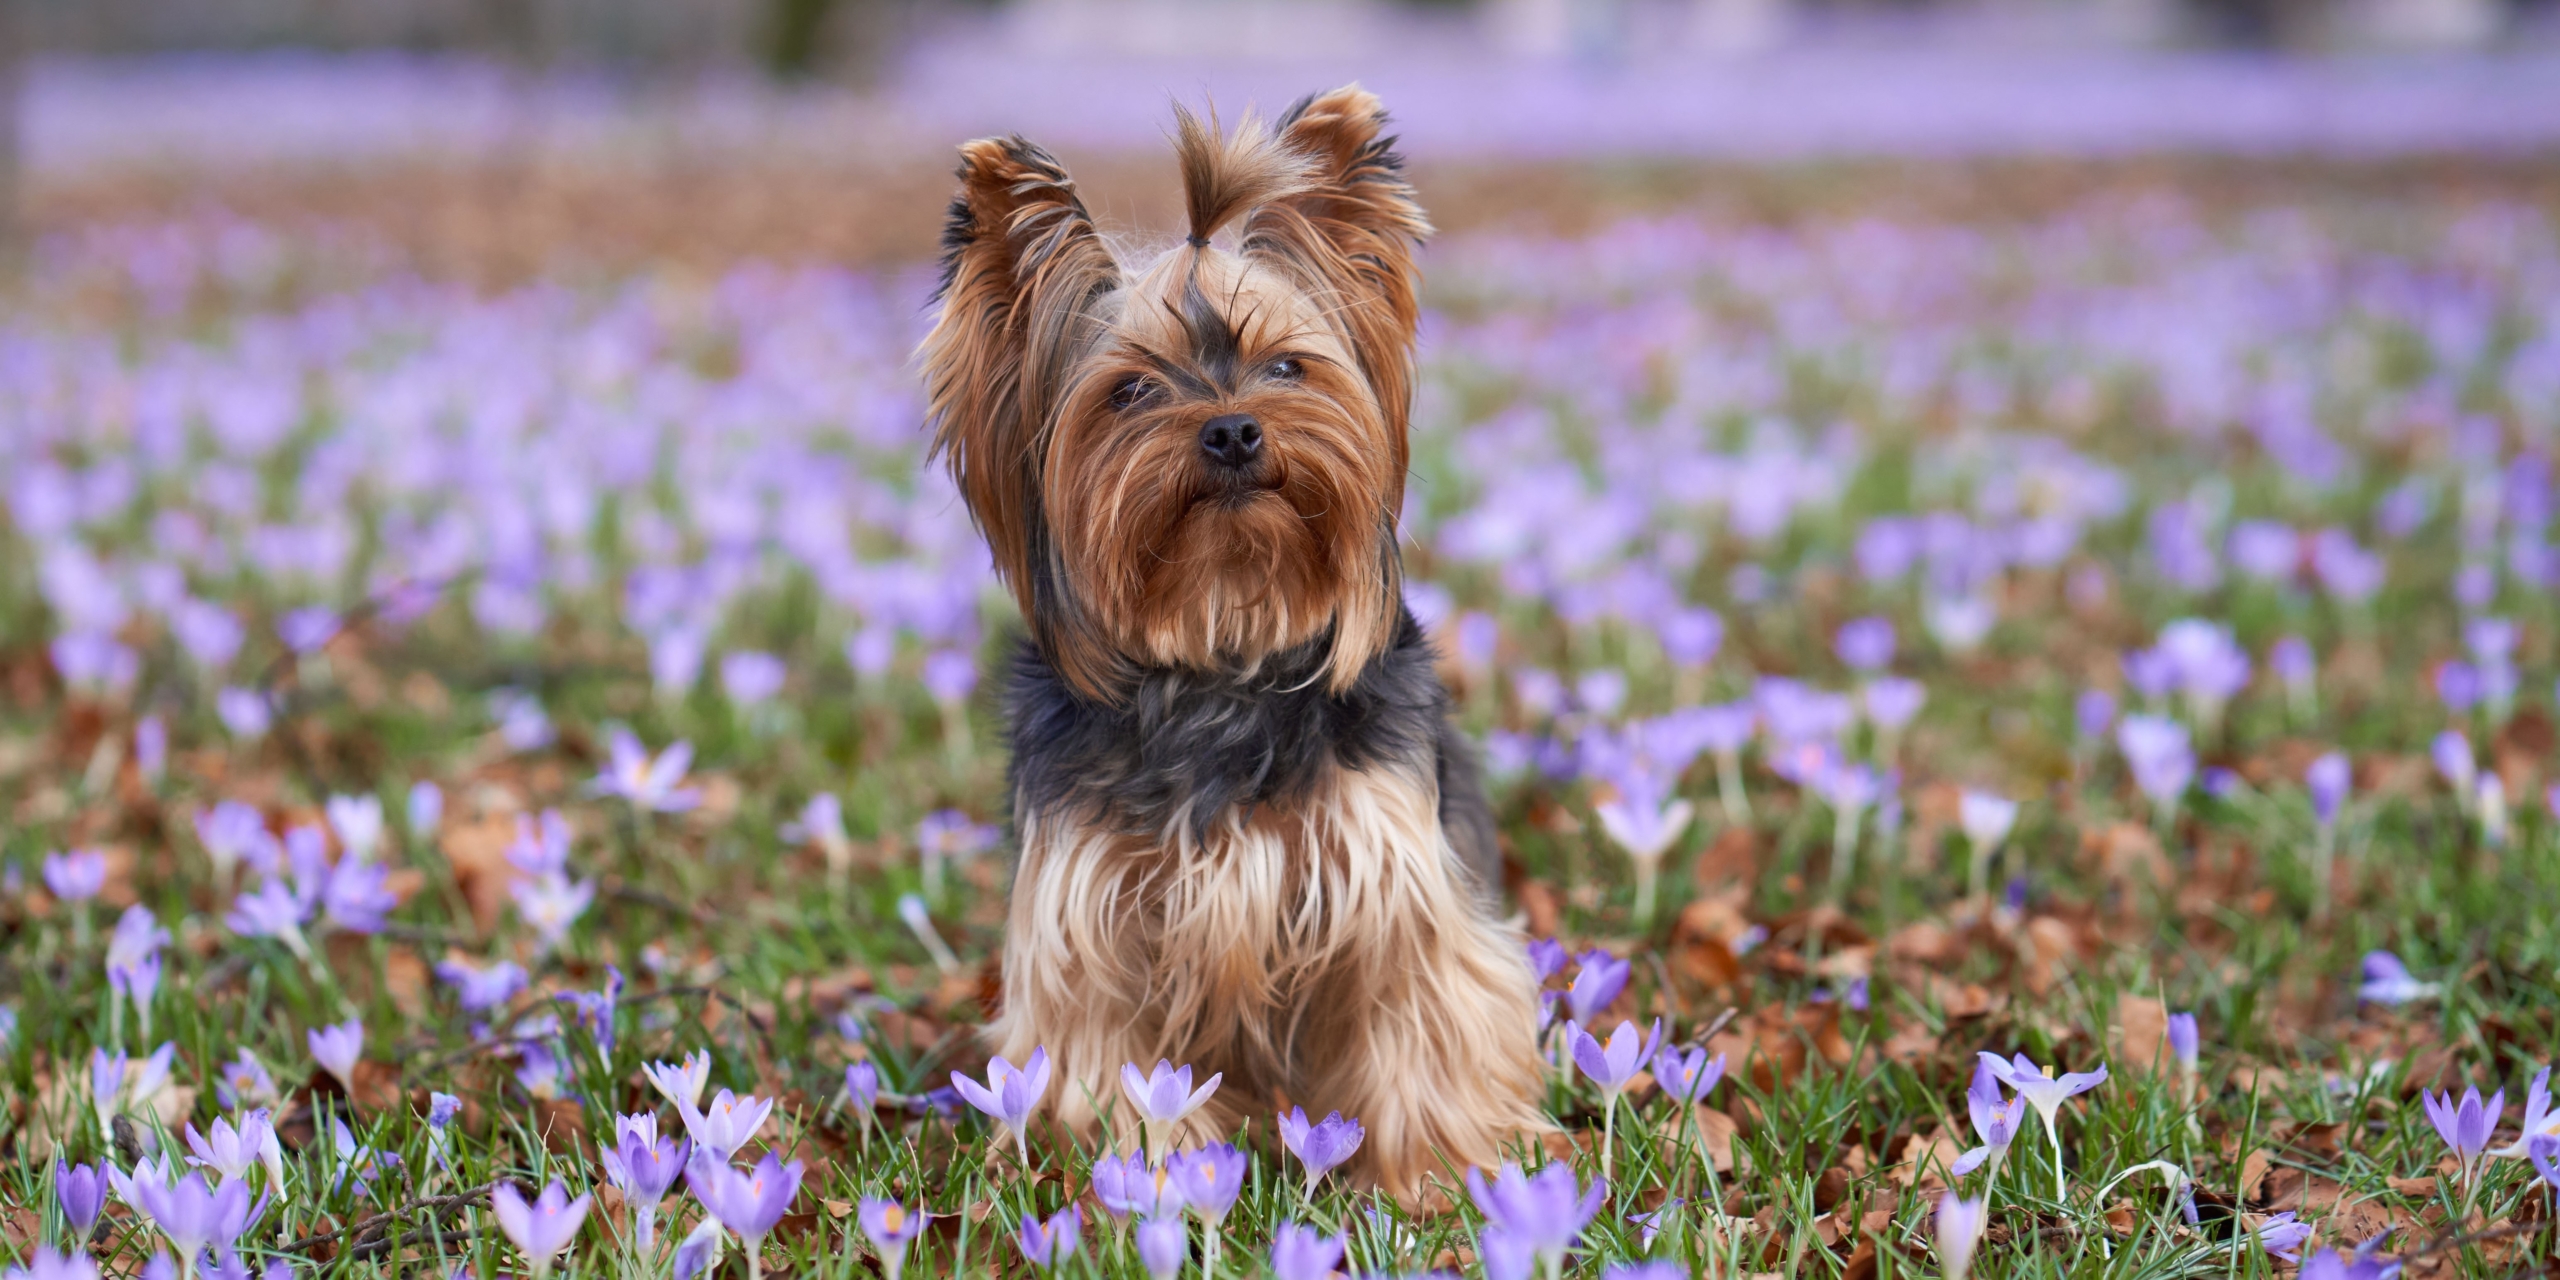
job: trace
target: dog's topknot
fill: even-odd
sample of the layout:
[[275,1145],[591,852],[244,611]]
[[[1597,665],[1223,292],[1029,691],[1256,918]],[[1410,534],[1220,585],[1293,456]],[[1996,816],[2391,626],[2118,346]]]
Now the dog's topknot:
[[1177,125],[1175,143],[1186,200],[1189,245],[1204,248],[1219,229],[1257,207],[1307,191],[1315,183],[1317,158],[1293,148],[1249,114],[1233,133],[1221,136],[1214,114],[1206,124],[1178,102],[1174,107]]

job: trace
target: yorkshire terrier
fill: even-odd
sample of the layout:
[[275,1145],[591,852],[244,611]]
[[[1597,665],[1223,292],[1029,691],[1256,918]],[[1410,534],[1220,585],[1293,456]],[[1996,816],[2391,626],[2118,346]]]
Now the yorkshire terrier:
[[1490,811],[1423,633],[1402,599],[1399,531],[1418,306],[1415,250],[1430,231],[1373,95],[1353,85],[1300,101],[1268,129],[1249,120],[1229,135],[1177,108],[1177,151],[1189,223],[1184,243],[1139,262],[1107,245],[1061,164],[1019,136],[966,143],[944,239],[939,319],[920,349],[936,441],[1028,625],[1007,684],[1017,868],[993,1048],[1017,1063],[1044,1045],[1058,1075],[1047,1104],[1057,1122],[1090,1133],[1124,1065],[1170,1060],[1224,1073],[1226,1083],[1173,1140],[1221,1137],[1275,1099],[1346,1114],[1366,1125],[1356,1174],[1402,1192],[1436,1169],[1493,1163],[1510,1137],[1540,1129],[1536,983],[1517,937],[1494,917],[1498,855]]

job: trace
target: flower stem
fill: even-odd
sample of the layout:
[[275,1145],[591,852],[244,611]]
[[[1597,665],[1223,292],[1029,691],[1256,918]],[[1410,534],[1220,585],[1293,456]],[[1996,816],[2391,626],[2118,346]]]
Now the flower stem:
[[1827,900],[1835,906],[1844,900],[1848,880],[1854,875],[1859,831],[1862,811],[1856,806],[1839,806],[1834,809],[1835,816],[1833,850],[1826,888]]
[[1635,918],[1640,925],[1649,925],[1653,919],[1659,866],[1658,859],[1636,859],[1635,863],[1636,881]]
[[2336,833],[2334,823],[2321,823],[2319,828],[2313,851],[2312,864],[2312,916],[2315,921],[2326,921],[2331,907],[2335,841]]
[[1748,824],[1753,816],[1741,775],[1738,751],[1719,751],[1716,755],[1720,800],[1728,822],[1737,825]]
[[2045,1125],[2054,1154],[2054,1165],[2056,1181],[2056,1199],[2058,1203],[2063,1201],[2067,1194],[2065,1179],[2063,1150],[2059,1135],[2058,1115],[2045,1116]]
[[1604,1114],[1604,1137],[1602,1153],[1602,1177],[1604,1182],[1611,1180],[1614,1148],[1614,1116],[1617,1103],[1617,1092],[1611,1089]]

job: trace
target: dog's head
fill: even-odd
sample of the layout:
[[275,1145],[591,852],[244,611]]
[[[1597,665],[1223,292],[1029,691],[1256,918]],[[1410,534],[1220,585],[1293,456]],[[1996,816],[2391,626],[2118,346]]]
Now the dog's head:
[[1234,668],[1328,635],[1326,681],[1341,690],[1390,642],[1401,603],[1395,529],[1402,499],[1417,301],[1412,249],[1430,230],[1381,128],[1387,117],[1373,94],[1351,86],[1300,102],[1267,131],[1251,122],[1226,137],[1178,109],[1178,150],[1190,225],[1184,243],[1147,263],[1124,263],[1102,240],[1061,165],[1020,137],[967,143],[945,238],[940,318],[921,351],[936,440],[1048,660],[1086,697],[1119,701],[1138,667]]

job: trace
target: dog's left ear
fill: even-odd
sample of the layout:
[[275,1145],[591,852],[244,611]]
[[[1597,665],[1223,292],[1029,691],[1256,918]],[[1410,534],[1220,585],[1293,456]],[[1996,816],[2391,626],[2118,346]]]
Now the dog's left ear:
[[1393,137],[1381,135],[1389,117],[1378,97],[1354,84],[1300,100],[1275,125],[1282,144],[1312,161],[1311,181],[1304,189],[1255,209],[1243,226],[1243,252],[1290,273],[1304,289],[1328,297],[1388,421],[1400,490],[1413,379],[1413,348],[1419,308],[1414,249],[1432,230],[1402,170]]

